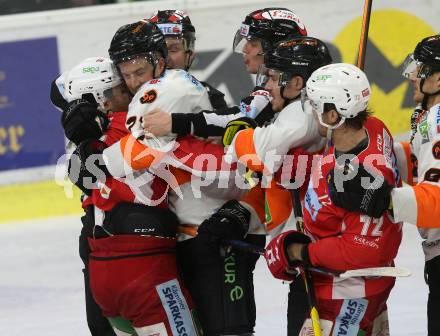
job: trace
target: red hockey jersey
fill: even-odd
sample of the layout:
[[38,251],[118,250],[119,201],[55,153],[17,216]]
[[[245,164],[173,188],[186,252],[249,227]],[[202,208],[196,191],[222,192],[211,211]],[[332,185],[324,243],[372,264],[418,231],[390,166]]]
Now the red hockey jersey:
[[[313,242],[308,247],[310,261],[313,265],[336,270],[347,270],[361,268],[385,266],[391,266],[396,255],[401,241],[402,233],[400,223],[394,223],[392,218],[386,213],[380,218],[373,218],[358,212],[349,212],[332,204],[328,194],[327,175],[336,166],[334,148],[330,146],[319,162],[313,167],[308,189],[304,201],[304,213],[305,231],[311,237]],[[368,135],[368,145],[349,162],[354,165],[356,160],[365,166],[376,168],[390,185],[401,186],[400,176],[396,166],[396,161],[393,149],[393,140],[386,126],[377,118],[369,117],[364,126]],[[313,279],[318,298],[330,299],[360,298],[376,294],[393,285],[394,279],[385,277],[373,278],[359,278],[343,279],[316,274]]]
[[[146,173],[150,178],[149,183],[134,185],[135,179],[128,180],[125,178],[115,178],[111,176],[107,176],[105,183],[97,182],[98,188],[93,190],[91,196],[84,199],[83,204],[84,208],[92,204],[104,211],[109,211],[117,204],[121,202],[131,202],[148,204],[148,200],[159,200],[157,206],[163,207],[167,207],[167,183],[161,179],[147,172],[143,172],[144,177]],[[129,133],[126,127],[126,120],[127,112],[113,112],[110,117],[110,123],[105,133],[101,139],[107,146],[114,144]]]

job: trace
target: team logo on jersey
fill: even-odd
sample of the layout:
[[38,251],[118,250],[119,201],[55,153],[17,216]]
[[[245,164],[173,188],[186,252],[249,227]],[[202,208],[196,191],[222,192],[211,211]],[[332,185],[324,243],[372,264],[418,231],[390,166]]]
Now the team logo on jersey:
[[307,192],[305,196],[305,207],[308,212],[310,215],[313,221],[315,221],[319,211],[322,207],[322,205],[317,195],[317,194],[311,185],[309,185]]
[[432,152],[432,153],[435,159],[440,160],[440,141],[438,141],[433,145]]
[[437,110],[436,119],[437,133],[440,133],[440,108],[439,106]]
[[421,136],[422,140],[421,139],[422,144],[429,142],[430,138],[429,133],[429,127],[427,119],[426,120],[426,116],[423,121],[419,123],[418,127],[420,136]]
[[140,98],[140,102],[141,104],[152,103],[156,100],[157,96],[157,94],[156,90],[152,89],[143,93],[145,94]]

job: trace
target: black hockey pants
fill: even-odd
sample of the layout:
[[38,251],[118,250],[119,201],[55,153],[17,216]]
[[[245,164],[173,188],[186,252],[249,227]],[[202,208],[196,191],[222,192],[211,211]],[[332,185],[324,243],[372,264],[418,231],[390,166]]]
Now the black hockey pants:
[[[219,246],[214,244],[210,245],[202,242],[196,237],[177,244],[178,265],[181,269],[183,279],[198,309],[200,320],[205,336],[232,335],[251,335],[254,329],[256,317],[253,280],[253,272],[259,255],[238,251],[233,251],[225,256],[221,256]],[[264,247],[265,235],[248,235],[245,241]]]
[[426,262],[425,269],[428,284],[429,288],[429,293],[427,306],[428,324],[428,336],[436,336],[440,335],[440,321],[439,317],[440,299],[440,256],[438,256]]

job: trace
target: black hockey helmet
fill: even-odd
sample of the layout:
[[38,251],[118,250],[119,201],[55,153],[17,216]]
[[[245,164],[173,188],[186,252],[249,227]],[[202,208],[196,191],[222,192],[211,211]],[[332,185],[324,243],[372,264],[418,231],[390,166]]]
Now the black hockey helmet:
[[236,33],[233,44],[233,50],[239,53],[242,53],[246,40],[257,39],[261,40],[264,54],[271,49],[278,43],[283,40],[307,35],[307,31],[304,25],[296,14],[290,10],[286,8],[271,7],[269,8],[259,9],[247,15],[240,28]]
[[148,20],[156,24],[160,28],[162,32],[165,37],[170,37],[183,38],[186,44],[185,49],[193,52],[195,47],[195,29],[191,22],[190,18],[185,11],[181,10],[159,10],[152,16]]
[[272,69],[280,72],[279,86],[284,86],[291,80],[293,76],[301,76],[304,81],[304,85],[314,70],[331,63],[332,59],[326,44],[317,38],[309,37],[301,37],[280,42],[273,50],[265,54],[264,65],[260,71],[259,75],[265,75],[268,68]]
[[418,62],[420,66],[419,73],[419,77],[424,78],[428,77],[435,72],[440,71],[440,35],[435,35],[423,39],[422,41],[418,43],[414,51],[414,59]]
[[159,57],[166,59],[168,53],[164,37],[160,29],[153,23],[149,22],[146,20],[142,20],[137,22],[125,25],[119,28],[113,37],[108,51],[111,59],[115,65],[119,64],[126,61],[141,57],[145,57],[151,65],[156,66],[159,60]]

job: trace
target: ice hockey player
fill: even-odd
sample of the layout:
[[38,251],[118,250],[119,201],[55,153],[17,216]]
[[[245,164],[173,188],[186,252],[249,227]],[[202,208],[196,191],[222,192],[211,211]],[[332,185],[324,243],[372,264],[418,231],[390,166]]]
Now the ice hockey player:
[[[305,234],[294,230],[283,233],[269,243],[266,256],[269,269],[275,277],[283,279],[289,278],[287,271],[298,266],[318,266],[340,271],[359,268],[393,265],[402,236],[401,224],[395,223],[388,213],[382,215],[369,208],[374,217],[363,214],[358,209],[346,210],[337,205],[339,191],[343,190],[345,182],[358,173],[364,176],[368,173],[371,178],[360,182],[359,189],[372,189],[381,183],[396,186],[401,186],[400,176],[397,169],[392,137],[385,125],[378,119],[371,116],[367,109],[371,91],[367,77],[359,68],[349,64],[339,63],[325,66],[315,71],[307,82],[307,94],[320,125],[319,133],[331,140],[319,164],[314,165],[303,207],[304,212]],[[386,302],[395,280],[388,277],[340,279],[315,273],[313,278],[318,310],[324,335],[358,334],[369,335],[389,335]],[[311,331],[311,322],[307,319],[301,332],[308,335]]]
[[[129,102],[131,101],[131,95],[117,73],[110,59],[103,57],[92,57],[84,60],[70,70],[61,75],[53,82],[51,96],[53,103],[59,108],[64,111],[62,117],[62,123],[66,136],[74,145],[78,145],[83,141],[90,139],[101,139],[106,145],[110,145],[129,132],[125,126],[125,121]],[[107,336],[114,335],[113,329],[95,301],[90,291],[88,262],[90,250],[88,245],[87,238],[92,236],[94,221],[94,214],[92,198],[99,195],[98,190],[85,189],[82,184],[76,183],[85,192],[83,204],[85,214],[81,219],[83,225],[79,239],[79,254],[84,263],[84,280],[87,321],[91,335],[96,336]],[[76,172],[72,178],[75,182],[79,180],[79,165],[75,165]],[[100,201],[107,201],[104,197]]]
[[[175,246],[178,220],[166,206],[168,184],[149,172],[143,172],[142,194],[132,186],[130,177],[123,180],[133,191],[134,198],[129,201],[124,199],[115,205],[111,210],[101,213],[101,218],[95,214],[95,223],[94,238],[88,239],[92,251],[89,264],[92,293],[106,316],[110,318],[118,335],[130,334],[135,332],[139,335],[149,335],[153,333],[178,335],[184,332],[190,335],[196,335],[197,331],[193,321],[193,304],[177,273]],[[144,21],[135,23],[123,26],[116,33],[112,41],[109,53],[130,90],[135,94],[144,82],[153,81],[162,89],[134,98],[138,104],[150,104],[156,100],[163,100],[162,94],[170,88],[170,83],[188,94],[189,100],[188,104],[189,108],[204,104],[209,107],[209,100],[205,90],[184,72],[165,74],[167,51],[163,35],[155,25]],[[100,151],[88,141],[79,145],[85,147],[85,152],[99,155]],[[82,165],[81,170],[86,177],[94,177],[93,172],[89,171],[87,165]],[[127,125],[130,129],[136,126],[139,120],[132,120],[128,114]],[[114,317],[122,317],[130,322],[134,330],[130,326],[119,324],[120,320]],[[158,190],[163,195],[156,204],[153,196]],[[177,89],[175,93],[179,98],[183,96]],[[117,191],[110,187],[110,196]],[[146,206],[149,197],[153,206]],[[87,162],[88,158],[83,156],[81,162]],[[99,166],[105,171],[105,166]]]
[[[207,260],[199,263],[189,258],[184,258],[181,263],[190,281],[189,287],[196,302],[201,308],[202,321],[208,327],[204,327],[210,335],[223,331],[230,333],[247,331],[251,332],[255,323],[255,305],[252,281],[252,274],[257,258],[238,251],[234,256],[236,267],[237,282],[244,290],[244,298],[232,304],[227,296],[221,301],[221,295],[216,294],[222,285],[206,287],[204,283],[207,276],[203,274],[202,267],[206,268]],[[275,42],[281,39],[305,34],[305,28],[295,14],[286,9],[278,8],[267,8],[255,11],[248,15],[236,35],[234,46],[235,50],[244,54],[244,59],[249,71],[255,73],[262,63],[264,51],[269,51]],[[218,135],[223,133],[223,128],[208,125],[204,118],[216,118],[223,121],[219,123],[224,126],[226,121],[237,117],[238,106],[220,113],[230,115],[207,114],[208,112],[199,115],[200,119],[193,119],[187,114],[172,114],[164,113],[166,119],[182,126],[182,130],[174,133],[186,134],[190,129],[194,129],[194,134],[206,137]],[[202,255],[202,250],[218,259],[218,248],[205,246],[199,243],[199,238],[188,240],[179,244],[182,248],[182,255]],[[201,225],[201,233],[214,234],[218,237],[212,239],[225,238],[231,234],[224,231],[231,229],[225,226],[221,231],[221,226],[217,224],[219,216]],[[217,283],[217,279],[221,278],[227,264],[230,263],[231,257],[225,259],[225,266],[217,262],[211,264],[211,273],[216,272],[219,276],[209,275],[210,283]],[[259,98],[263,98],[266,113],[264,118],[260,118],[260,122],[267,121],[273,117],[273,113],[268,105],[267,92],[262,97],[254,96],[249,97],[249,102],[257,103]],[[266,232],[263,228],[256,236],[252,230],[247,236],[248,241],[264,246],[264,236]],[[153,113],[145,117],[146,129],[159,137],[163,133],[155,133],[154,122]],[[228,307],[222,310],[231,312],[223,318],[219,320],[219,312],[213,308],[213,298],[219,298],[218,305]],[[158,26],[166,22],[165,18],[158,21]],[[240,308],[240,305],[248,305],[246,309]],[[238,330],[236,325],[242,325]],[[163,134],[168,134],[169,129]],[[259,88],[259,92],[264,91]],[[226,212],[226,208],[221,211]],[[227,287],[224,292],[228,292]],[[206,294],[205,290],[210,290]]]
[[[111,174],[117,177],[127,174],[130,169],[136,172],[143,168],[156,172],[149,155],[141,155],[146,151],[157,154],[161,149],[165,153],[169,148],[168,144],[173,142],[173,137],[147,138],[142,127],[142,118],[152,109],[158,106],[171,112],[177,111],[189,113],[203,108],[211,109],[205,88],[193,77],[183,70],[165,70],[161,77],[146,82],[138,87],[144,78],[132,78],[131,74],[135,75],[141,62],[134,50],[143,47],[137,45],[137,41],[130,39],[130,30],[118,41],[114,39],[110,52],[111,57],[118,66],[129,87],[136,93],[130,106],[127,121],[131,134],[123,139],[119,143],[104,150],[106,166]],[[247,293],[253,293],[251,279],[243,274],[241,268],[245,267],[244,272],[248,273],[247,263],[256,257],[245,254],[242,260],[231,258],[227,261],[221,258],[217,248],[212,256],[199,248],[199,242],[187,233],[192,230],[185,230],[180,237],[186,240],[179,243],[179,261],[186,281],[190,288],[201,314],[201,321],[207,335],[238,334],[252,332],[255,321],[255,311],[249,303],[253,298]],[[203,221],[213,215],[217,209],[221,208],[212,220],[228,219],[245,232],[244,227],[247,223],[248,211],[232,200],[222,207],[226,200],[232,198],[195,197],[191,187],[192,176],[181,171],[177,172],[173,169],[183,197],[181,200],[170,188],[170,204],[184,227],[196,229]],[[235,280],[230,283],[224,283],[225,261],[234,266],[233,274],[226,274],[231,279]],[[131,61],[127,60],[126,44],[131,44],[130,53],[132,52]],[[232,290],[239,291],[239,299],[234,300],[230,293]],[[218,145],[222,155],[223,147]],[[207,143],[205,151],[209,152]],[[231,265],[226,268],[231,271]],[[193,145],[192,150],[197,150]],[[161,158],[160,154],[155,158]],[[196,104],[206,104],[202,106]]]
[[[283,156],[289,153],[293,156],[297,155],[299,149],[311,153],[316,152],[323,148],[325,141],[318,133],[318,125],[313,116],[310,106],[304,111],[301,100],[301,91],[312,72],[321,66],[331,62],[331,57],[325,44],[316,38],[308,37],[302,37],[281,42],[272,51],[265,54],[264,60],[265,66],[261,68],[259,76],[268,76],[266,87],[273,98],[271,103],[274,112],[280,112],[272,123],[264,127],[259,127],[238,132],[228,150],[236,159],[253,157],[253,162],[241,161],[252,170],[263,173],[269,176],[278,171],[283,161]],[[292,214],[292,207],[291,192],[280,185],[278,179],[273,179],[270,186],[265,189],[264,204],[252,203],[253,208],[263,208],[266,213],[267,219],[265,224],[269,232],[275,235],[286,229]],[[306,315],[307,303],[303,281],[294,281],[290,287],[288,310],[288,334],[298,334]],[[228,138],[234,137],[232,131]],[[225,135],[229,132],[228,126]],[[302,188],[302,196],[305,188]]]
[[[168,51],[167,68],[174,69],[182,69],[189,72],[194,59],[196,55],[195,44],[196,40],[195,33],[195,29],[187,13],[182,10],[159,10],[148,19],[151,22],[156,24],[161,30],[165,37]],[[206,82],[200,81],[208,92],[211,104],[214,109],[220,109],[228,107],[224,99],[224,94],[210,85]]]
[[[440,327],[440,322],[437,317],[437,310],[440,303],[440,248],[438,243],[440,238],[440,224],[438,220],[440,213],[440,188],[439,184],[440,176],[440,35],[434,35],[423,39],[417,45],[413,53],[408,56],[404,68],[404,76],[411,80],[414,88],[414,101],[420,105],[415,109],[411,119],[411,137],[409,143],[398,144],[398,162],[408,185],[398,188],[391,186],[385,186],[377,189],[369,196],[370,208],[375,208],[380,213],[387,211],[392,208],[395,220],[417,225],[420,233],[424,240],[422,244],[425,255],[425,277],[429,287],[428,308],[428,335],[439,335]],[[343,206],[356,206],[365,198],[363,193],[359,193],[350,183],[346,187],[347,192],[353,195],[353,190],[361,196],[352,199],[348,203],[349,197],[343,202]],[[391,193],[391,205],[389,199]]]
[[409,56],[408,68],[404,70],[413,84],[415,92],[414,97],[416,102],[421,104],[421,108],[417,108],[412,116],[410,152],[414,156],[408,155],[405,161],[410,163],[410,171],[414,169],[412,156],[416,158],[418,163],[416,167],[418,181],[417,185],[413,181],[412,186],[393,189],[392,194],[393,210],[396,217],[405,222],[416,224],[424,241],[422,244],[425,255],[425,276],[429,289],[429,294],[427,307],[428,321],[428,336],[437,335],[440,331],[440,322],[437,316],[437,310],[440,304],[440,248],[438,244],[440,237],[440,225],[437,219],[440,213],[439,209],[440,149],[440,35],[424,38],[416,47],[413,54]]

